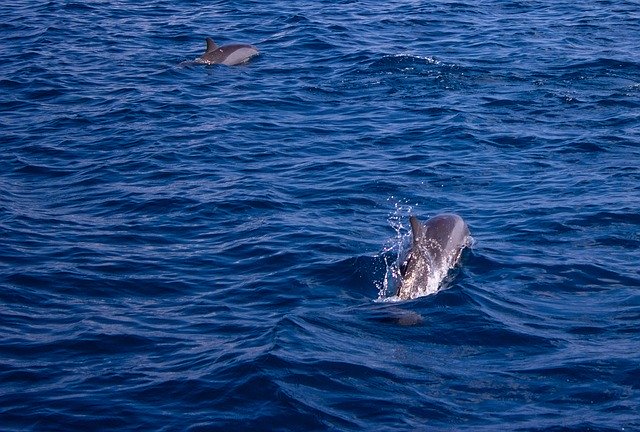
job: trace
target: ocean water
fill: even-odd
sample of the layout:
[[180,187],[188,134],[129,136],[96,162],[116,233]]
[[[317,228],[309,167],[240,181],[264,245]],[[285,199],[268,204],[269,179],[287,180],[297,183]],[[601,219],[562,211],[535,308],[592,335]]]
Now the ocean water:
[[[178,431],[237,430],[307,430],[640,431],[640,5],[639,1],[283,1],[15,1],[0,5],[0,431],[145,430]],[[387,301],[394,289],[390,273],[407,244],[409,215],[428,217],[452,211],[466,219],[475,242],[437,293],[409,301]],[[257,45],[261,54],[242,66],[198,65],[192,61],[204,52],[206,36],[223,43],[242,42]]]

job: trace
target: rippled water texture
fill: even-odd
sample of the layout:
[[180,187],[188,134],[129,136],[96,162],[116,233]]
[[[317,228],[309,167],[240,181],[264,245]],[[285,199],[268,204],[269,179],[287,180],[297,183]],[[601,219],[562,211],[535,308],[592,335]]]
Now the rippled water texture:
[[[636,1],[323,1],[91,2],[19,0],[0,5],[0,430],[140,430],[639,430],[640,404],[640,4]],[[406,243],[409,214],[425,218],[451,211],[464,217],[476,242],[436,294],[405,302],[384,302],[390,271]],[[204,52],[207,35],[220,44],[239,42],[257,45],[261,55],[238,67],[196,65],[192,61]]]

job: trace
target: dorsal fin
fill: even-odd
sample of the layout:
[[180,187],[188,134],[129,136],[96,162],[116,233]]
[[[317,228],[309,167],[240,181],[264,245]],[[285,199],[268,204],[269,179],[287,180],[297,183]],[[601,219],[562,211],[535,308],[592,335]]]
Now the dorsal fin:
[[420,222],[415,216],[411,216],[410,218],[410,222],[412,231],[412,244],[415,246],[419,241],[422,237],[422,226]]
[[206,52],[209,52],[218,49],[218,46],[211,38],[207,37],[206,39],[207,49],[206,47]]

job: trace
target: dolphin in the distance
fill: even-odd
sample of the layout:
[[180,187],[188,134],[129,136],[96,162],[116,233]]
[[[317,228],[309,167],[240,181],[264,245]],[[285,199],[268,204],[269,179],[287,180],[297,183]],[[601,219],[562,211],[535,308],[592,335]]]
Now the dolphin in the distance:
[[253,57],[260,53],[255,46],[247,44],[231,44],[222,46],[218,46],[211,38],[206,38],[207,47],[203,55],[195,60],[197,63],[210,64],[222,64],[230,66],[241,64],[246,62]]
[[450,269],[454,267],[459,260],[463,249],[471,244],[471,238],[468,226],[460,216],[453,214],[442,214],[432,218],[425,222],[419,221],[415,216],[411,216],[410,221],[412,233],[412,242],[411,249],[405,262],[401,268],[401,281],[396,293],[397,297],[404,300],[431,294],[437,291],[440,284]]

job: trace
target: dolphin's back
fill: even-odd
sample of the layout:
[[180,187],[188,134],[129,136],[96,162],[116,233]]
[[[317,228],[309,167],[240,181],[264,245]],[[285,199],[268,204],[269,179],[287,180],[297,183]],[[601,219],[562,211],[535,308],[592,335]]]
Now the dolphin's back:
[[231,66],[243,63],[250,59],[252,57],[258,54],[257,48],[251,45],[243,44],[234,44],[230,45],[227,45],[219,49],[222,53],[222,61],[219,63]]
[[440,283],[450,269],[458,262],[463,248],[468,245],[470,237],[468,226],[460,216],[453,214],[440,214],[423,223],[413,216],[410,219],[412,234],[412,246],[407,260],[403,268],[402,279],[396,295],[404,300],[436,292]]
[[211,64],[222,64],[230,66],[240,64],[245,62],[259,53],[258,49],[255,46],[247,44],[231,44],[222,46],[218,46],[211,38],[206,38],[206,42],[207,46],[204,54],[195,61],[200,63]]
[[461,217],[455,214],[442,214],[429,219],[426,223],[421,223],[414,215],[409,219],[412,227],[413,245],[420,245],[420,247],[427,248],[432,255],[434,260],[439,261],[445,258],[449,254],[463,248],[466,244],[469,234],[469,230],[467,225]]

